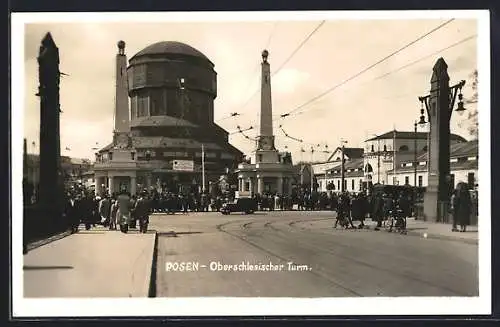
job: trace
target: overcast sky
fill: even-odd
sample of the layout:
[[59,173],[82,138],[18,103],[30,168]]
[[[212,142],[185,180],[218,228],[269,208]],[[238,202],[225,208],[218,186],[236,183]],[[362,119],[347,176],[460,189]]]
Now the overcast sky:
[[[253,138],[257,135],[260,98],[259,87],[261,51],[268,48],[271,71],[275,72],[309,34],[317,27],[320,21],[156,23],[75,23],[25,24],[25,103],[24,134],[30,144],[35,141],[36,147],[29,146],[29,152],[37,152],[39,132],[39,100],[36,96],[38,75],[36,58],[42,36],[50,31],[60,51],[60,70],[70,76],[63,76],[61,82],[61,148],[64,155],[92,158],[95,145],[104,146],[112,140],[114,97],[116,44],[118,40],[125,40],[128,58],[152,43],[169,40],[187,43],[204,53],[215,65],[218,78],[218,96],[215,101],[215,121],[229,132],[254,125],[254,130],[245,133]],[[325,96],[305,106],[287,118],[274,123],[277,146],[283,150],[285,146],[293,153],[294,162],[301,159],[300,147],[309,151],[301,158],[310,160],[310,143],[321,144],[321,151],[327,146],[332,151],[342,138],[348,141],[348,146],[363,146],[363,141],[375,133],[387,132],[395,126],[397,130],[413,130],[413,121],[418,118],[420,105],[416,97],[429,93],[432,65],[441,55],[448,64],[451,83],[464,79],[470,82],[469,76],[477,67],[477,38],[472,39],[399,70],[402,67],[477,33],[477,20],[456,19],[447,25]],[[273,113],[278,116],[291,111],[433,29],[447,20],[430,19],[423,20],[327,20],[280,71],[272,77]],[[230,135],[230,142],[248,155],[254,148],[254,143],[246,139],[240,134]],[[453,114],[451,131],[468,138],[466,126],[459,127],[458,122],[466,117]],[[308,143],[302,144],[285,137],[278,127],[280,123],[289,135]],[[324,160],[327,155],[316,151],[313,160]],[[464,89],[464,98],[472,95],[469,82]],[[232,111],[242,115],[235,118],[225,119]],[[383,78],[376,78],[391,72]]]

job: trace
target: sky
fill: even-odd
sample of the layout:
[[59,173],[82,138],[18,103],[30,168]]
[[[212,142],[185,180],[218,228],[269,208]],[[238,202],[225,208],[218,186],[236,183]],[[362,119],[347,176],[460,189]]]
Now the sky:
[[[36,59],[41,39],[49,31],[60,50],[60,70],[70,76],[62,76],[60,88],[61,113],[61,154],[81,158],[94,158],[95,148],[107,145],[112,139],[114,100],[116,43],[120,40],[126,41],[126,53],[129,59],[136,53],[150,44],[161,41],[179,41],[190,45],[202,52],[214,63],[217,74],[218,95],[214,103],[215,121],[229,132],[254,127],[244,135],[255,137],[258,133],[260,102],[260,66],[262,49],[268,49],[272,78],[272,98],[276,144],[279,149],[291,151],[294,161],[307,160],[321,161],[327,158],[326,148],[332,151],[345,139],[348,147],[363,147],[363,141],[373,136],[393,129],[411,131],[420,114],[419,96],[428,94],[433,65],[439,57],[443,57],[449,66],[450,84],[464,79],[467,83],[463,90],[464,98],[472,97],[470,74],[477,68],[477,38],[473,37],[444,51],[436,52],[477,34],[477,19],[456,19],[438,30],[356,77],[351,78],[373,64],[432,30],[449,19],[377,20],[328,19],[306,42],[307,37],[321,23],[320,19],[294,21],[281,18],[277,21],[133,22],[78,22],[77,18],[69,22],[26,23],[24,35],[24,137],[28,139],[28,151],[37,153],[39,133],[39,98],[35,96],[38,85],[38,68]],[[237,133],[230,135],[229,142],[247,154],[253,151],[256,143]],[[459,124],[467,115],[452,114],[451,131],[468,138],[467,124]],[[332,88],[333,91],[315,101],[309,101]],[[293,112],[289,117],[278,119],[280,114]],[[311,144],[320,145],[311,156]],[[232,112],[240,113],[238,117],[228,118]],[[286,137],[280,126],[288,135],[303,142]],[[334,87],[349,79],[341,87]]]

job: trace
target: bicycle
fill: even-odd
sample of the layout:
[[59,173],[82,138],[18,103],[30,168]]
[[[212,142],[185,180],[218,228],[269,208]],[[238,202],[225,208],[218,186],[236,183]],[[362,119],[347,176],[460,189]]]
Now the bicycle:
[[388,232],[392,232],[392,231],[394,227],[398,233],[403,234],[407,234],[406,226],[407,224],[406,220],[406,216],[404,214],[403,210],[397,208],[394,213],[393,209],[389,211],[389,216],[386,223],[385,227]]

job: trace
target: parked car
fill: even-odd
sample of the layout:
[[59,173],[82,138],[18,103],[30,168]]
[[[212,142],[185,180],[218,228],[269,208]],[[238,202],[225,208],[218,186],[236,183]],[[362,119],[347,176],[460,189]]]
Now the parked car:
[[251,198],[239,198],[234,200],[234,202],[230,202],[224,203],[221,209],[220,210],[221,213],[227,215],[231,213],[232,212],[243,212],[247,214],[249,214],[254,213],[257,209],[257,203],[255,199]]

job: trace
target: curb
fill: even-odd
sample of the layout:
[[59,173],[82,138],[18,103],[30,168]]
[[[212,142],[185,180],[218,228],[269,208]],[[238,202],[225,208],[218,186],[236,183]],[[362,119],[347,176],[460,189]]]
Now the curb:
[[153,250],[152,261],[150,279],[148,294],[149,299],[150,298],[155,298],[156,296],[157,291],[156,287],[157,281],[157,264],[158,242],[158,233],[155,231]]
[[66,231],[61,233],[53,235],[43,239],[29,243],[27,246],[27,250],[28,252],[40,247],[59,240],[66,237],[71,235],[72,234],[70,231]]
[[[463,238],[451,236],[437,234],[425,232],[426,231],[413,231],[409,229],[406,234],[408,236],[414,236],[424,238],[424,234],[428,234],[426,238],[431,239],[442,240],[449,241],[458,242],[475,245],[478,245],[478,239],[473,239]],[[374,226],[366,226],[365,229],[374,230]],[[383,229],[380,230],[383,231]]]
[[423,232],[419,232],[408,230],[407,235],[420,237],[425,238],[424,234],[428,234],[426,238],[450,241],[458,242],[475,245],[478,245],[478,239],[469,239],[450,236],[444,235],[435,234]]

